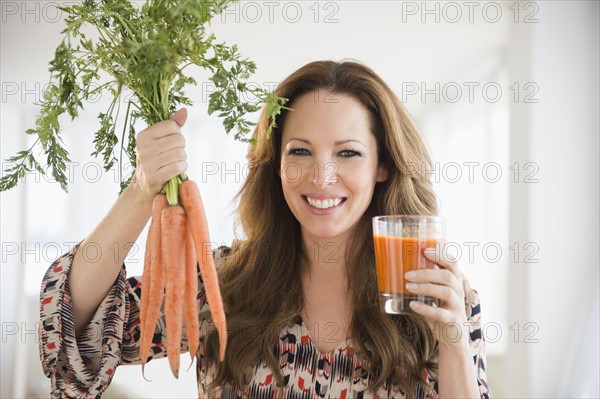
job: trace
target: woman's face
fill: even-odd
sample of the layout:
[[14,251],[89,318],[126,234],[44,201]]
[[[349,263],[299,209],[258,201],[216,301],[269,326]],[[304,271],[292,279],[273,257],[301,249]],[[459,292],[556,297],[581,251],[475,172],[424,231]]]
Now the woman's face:
[[292,212],[301,225],[302,234],[305,239],[346,238],[370,204],[376,182],[385,180],[388,176],[385,168],[379,165],[376,140],[370,130],[368,110],[357,100],[347,95],[320,90],[300,97],[291,105],[294,110],[289,112],[285,123],[282,140],[280,173],[284,196]]

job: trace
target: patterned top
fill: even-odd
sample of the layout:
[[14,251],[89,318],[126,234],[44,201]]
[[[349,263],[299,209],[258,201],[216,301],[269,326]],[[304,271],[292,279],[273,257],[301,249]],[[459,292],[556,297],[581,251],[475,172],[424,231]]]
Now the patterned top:
[[[107,296],[103,300],[85,331],[76,340],[72,312],[72,307],[68,276],[69,270],[79,243],[52,263],[42,281],[40,299],[40,356],[45,375],[51,379],[51,398],[70,398],[75,397],[100,398],[110,383],[117,366],[121,364],[140,364],[139,349],[140,334],[139,307],[141,292],[141,277],[126,278],[125,264]],[[278,389],[273,375],[265,362],[256,365],[249,389],[250,397],[259,399],[276,397],[305,399],[320,398],[371,398],[373,393],[366,390],[371,380],[366,361],[358,357],[350,339],[342,342],[331,352],[320,353],[301,319],[296,319],[283,329],[273,351],[279,361],[284,379],[283,390]],[[485,345],[479,324],[481,315],[478,295],[474,290],[467,308],[470,325],[470,342],[474,363],[478,367],[477,379],[481,398],[490,398],[490,392],[486,381],[485,364]],[[197,355],[198,398],[209,398],[207,387],[215,375],[214,368],[207,364],[200,348]],[[165,321],[162,312],[153,337],[151,358],[166,357]],[[202,332],[211,318],[200,275],[198,297]],[[377,392],[376,398],[405,398],[397,387],[384,385]],[[243,394],[232,386],[222,386],[218,396],[224,399],[242,398]],[[437,392],[436,376],[425,373],[426,382]],[[214,253],[216,264],[230,248],[221,247]],[[181,350],[187,351],[186,333],[184,329]],[[417,392],[417,398],[431,397],[422,389]]]

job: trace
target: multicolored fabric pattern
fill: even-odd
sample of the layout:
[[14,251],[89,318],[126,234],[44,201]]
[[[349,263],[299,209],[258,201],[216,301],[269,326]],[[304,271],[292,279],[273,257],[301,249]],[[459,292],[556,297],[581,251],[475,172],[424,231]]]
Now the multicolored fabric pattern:
[[[40,356],[45,375],[51,379],[51,398],[100,398],[110,383],[119,364],[139,364],[139,306],[142,286],[140,277],[127,278],[124,264],[115,283],[83,333],[76,340],[68,275],[76,251],[80,244],[76,244],[71,250],[54,261],[46,273],[42,282],[40,298]],[[349,338],[330,352],[320,354],[305,325],[299,317],[281,330],[279,341],[273,348],[285,379],[283,388],[278,390],[273,373],[264,362],[256,366],[246,395],[228,384],[215,393],[209,393],[208,386],[215,376],[215,369],[205,363],[202,349],[197,355],[198,398],[218,397],[225,399],[248,397],[259,399],[282,398],[314,399],[319,398],[341,399],[348,398],[404,398],[403,392],[393,386],[382,386],[375,395],[366,390],[371,378],[367,362],[358,356]],[[485,345],[479,324],[481,316],[478,293],[473,290],[469,296],[470,341],[474,363],[478,368],[478,383],[482,399],[490,397],[485,370]],[[154,336],[149,360],[166,356],[166,343],[164,318],[162,312]],[[202,331],[206,331],[211,318],[200,275],[198,298]],[[230,248],[222,247],[214,252],[216,264]],[[433,391],[438,391],[435,376],[424,374]],[[418,398],[433,397],[423,390],[416,393]],[[186,335],[184,330],[181,351],[187,351]]]

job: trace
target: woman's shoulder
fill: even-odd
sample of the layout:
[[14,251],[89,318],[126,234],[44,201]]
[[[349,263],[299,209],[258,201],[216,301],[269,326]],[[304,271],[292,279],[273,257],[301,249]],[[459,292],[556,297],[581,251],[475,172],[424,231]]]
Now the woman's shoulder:
[[477,290],[472,288],[468,280],[463,275],[463,286],[465,294],[465,309],[467,317],[472,320],[476,318],[478,321],[481,316],[481,305],[480,296]]

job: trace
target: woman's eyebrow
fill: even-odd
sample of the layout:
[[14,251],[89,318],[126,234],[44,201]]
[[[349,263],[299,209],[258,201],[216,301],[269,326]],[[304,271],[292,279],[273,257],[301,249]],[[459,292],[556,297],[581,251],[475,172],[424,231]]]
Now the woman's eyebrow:
[[[340,145],[345,144],[349,142],[355,142],[360,144],[364,146],[364,142],[363,144],[361,141],[353,139],[346,139],[348,140],[343,140],[335,141],[334,144],[336,145]],[[288,140],[288,144],[290,141],[297,140],[303,142],[307,144],[311,144],[311,142],[309,140],[301,138],[291,138]]]
[[355,142],[360,144],[364,146],[365,146],[361,141],[353,139],[348,139],[346,140],[342,140],[334,142],[335,145],[340,145],[345,144],[349,142]]
[[287,142],[289,143],[290,141],[297,140],[303,142],[307,144],[311,144],[311,142],[309,140],[301,138],[290,138]]

